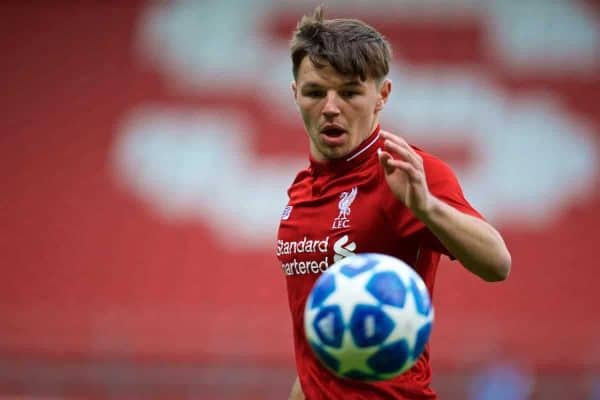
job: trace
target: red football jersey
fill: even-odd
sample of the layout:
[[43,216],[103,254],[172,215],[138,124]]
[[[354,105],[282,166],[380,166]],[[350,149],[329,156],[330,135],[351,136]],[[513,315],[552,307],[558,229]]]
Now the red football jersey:
[[[311,158],[309,168],[299,172],[288,191],[289,201],[283,212],[279,229],[276,252],[287,281],[288,299],[292,317],[297,371],[306,398],[312,400],[330,399],[334,400],[383,399],[433,399],[437,397],[430,387],[431,377],[428,346],[414,366],[402,375],[387,381],[366,383],[338,378],[321,365],[313,353],[305,337],[303,315],[306,300],[315,281],[324,270],[336,261],[352,254],[370,252],[383,253],[402,259],[416,270],[424,280],[431,295],[433,291],[435,274],[441,254],[448,252],[432,233],[391,192],[378,159],[377,150],[384,144],[377,128],[357,149],[342,159],[320,163]],[[413,148],[422,156],[429,189],[433,195],[461,211],[482,218],[465,199],[455,175],[447,165],[439,159],[418,149]]]

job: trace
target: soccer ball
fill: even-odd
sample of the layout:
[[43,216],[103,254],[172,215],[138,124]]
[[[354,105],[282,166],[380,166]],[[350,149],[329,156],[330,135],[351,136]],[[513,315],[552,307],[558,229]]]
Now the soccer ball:
[[382,254],[366,253],[345,258],[335,263],[318,278],[308,297],[304,312],[304,326],[307,339],[314,353],[324,366],[340,377],[364,381],[376,381],[390,379],[402,373],[411,367],[422,353],[430,335],[434,314],[428,291],[420,276],[409,266],[399,259]]

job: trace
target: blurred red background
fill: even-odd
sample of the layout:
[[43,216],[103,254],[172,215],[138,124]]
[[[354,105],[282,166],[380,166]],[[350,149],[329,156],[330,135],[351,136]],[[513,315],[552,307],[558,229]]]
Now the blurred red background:
[[[0,68],[5,94],[0,100],[2,119],[0,168],[2,172],[0,318],[0,390],[7,394],[120,394],[136,396],[151,386],[151,393],[205,394],[221,398],[283,398],[293,377],[293,356],[284,280],[274,254],[275,231],[292,171],[307,161],[307,140],[287,89],[291,78],[285,44],[299,16],[313,9],[309,1],[300,5],[161,3],[131,2],[125,6],[100,2],[10,3],[2,6],[4,33],[0,38]],[[402,83],[440,75],[439,90],[451,88],[442,77],[473,78],[471,106],[490,100],[478,97],[483,93],[502,97],[501,116],[515,117],[509,125],[496,124],[498,142],[483,153],[476,144],[490,136],[473,136],[440,122],[423,123],[412,114],[388,118],[385,127],[450,160],[469,184],[464,189],[493,186],[497,190],[473,194],[505,236],[513,257],[513,271],[507,283],[487,284],[468,274],[459,264],[445,261],[439,272],[435,293],[436,319],[432,342],[433,369],[447,398],[466,398],[470,374],[496,361],[509,362],[533,378],[557,382],[585,398],[600,367],[600,320],[595,308],[600,302],[594,274],[600,266],[594,251],[600,242],[600,191],[598,187],[600,114],[600,10],[597,1],[522,5],[509,2],[478,8],[467,3],[455,11],[429,9],[425,6],[378,8],[331,6],[331,15],[363,18],[381,30],[393,44],[398,66],[393,94],[403,98],[397,109],[412,102],[406,91],[429,95]],[[473,174],[488,158],[514,167],[489,176]],[[494,118],[479,119],[480,109],[453,111],[458,115],[475,115],[462,126],[483,122],[478,131]],[[534,122],[521,116],[534,100],[542,99]],[[540,29],[534,17],[523,25],[510,17],[523,13],[543,19]],[[581,27],[561,42],[554,37],[573,26]],[[527,135],[527,129],[549,126],[557,129]],[[523,153],[500,151],[508,142]],[[113,365],[129,372],[112,376],[102,367],[114,372]],[[204,182],[187,193],[186,182]],[[529,396],[544,398],[535,384]],[[518,180],[518,174],[536,176],[540,179]]]

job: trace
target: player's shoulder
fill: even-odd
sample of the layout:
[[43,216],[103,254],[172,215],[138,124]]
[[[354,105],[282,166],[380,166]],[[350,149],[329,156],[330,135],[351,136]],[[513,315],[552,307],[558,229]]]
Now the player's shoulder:
[[312,175],[311,167],[310,166],[306,166],[306,167],[299,170],[296,174],[292,182],[291,187],[295,184],[301,183],[303,181],[311,177]]
[[297,173],[289,187],[287,191],[290,199],[292,198],[294,194],[301,192],[303,187],[310,184],[312,173],[310,167],[307,167],[302,169]]
[[[452,169],[449,164],[439,157],[431,153],[426,150],[407,141],[410,147],[420,156],[423,161],[423,165],[425,169],[427,174],[433,174],[443,176],[454,176],[454,173]],[[392,132],[389,132],[395,135],[402,136]]]
[[428,184],[431,190],[435,192],[441,188],[447,189],[448,188],[460,188],[460,184],[455,173],[449,164],[439,157],[411,144],[416,153],[420,155],[423,161],[423,166]]
[[417,146],[410,144],[411,148],[415,150],[416,153],[420,155],[423,161],[423,165],[427,172],[449,173],[453,174],[452,169],[449,164],[439,157]]

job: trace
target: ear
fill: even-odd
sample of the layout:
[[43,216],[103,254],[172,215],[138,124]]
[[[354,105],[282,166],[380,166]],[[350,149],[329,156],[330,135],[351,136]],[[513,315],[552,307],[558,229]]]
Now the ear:
[[388,99],[391,92],[391,82],[389,79],[385,79],[381,84],[379,90],[378,97],[379,95],[378,102],[377,100],[375,111],[377,112],[381,111],[384,107],[384,106]]
[[295,80],[291,82],[291,88],[293,97],[295,102],[297,103],[297,85]]

